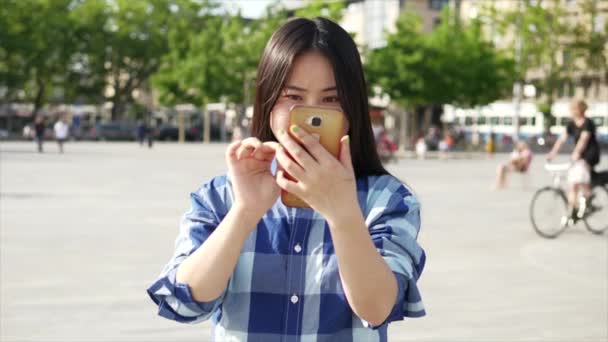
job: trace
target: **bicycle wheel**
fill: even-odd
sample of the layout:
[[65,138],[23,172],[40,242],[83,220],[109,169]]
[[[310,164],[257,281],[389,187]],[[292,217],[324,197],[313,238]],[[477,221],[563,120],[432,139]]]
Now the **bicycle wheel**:
[[568,206],[566,197],[563,191],[559,188],[545,187],[538,190],[533,197],[530,206],[530,217],[534,230],[541,236],[545,238],[555,238],[566,229],[568,222]]
[[596,186],[592,188],[592,199],[584,218],[585,227],[594,234],[601,234],[608,229],[608,189],[602,186]]

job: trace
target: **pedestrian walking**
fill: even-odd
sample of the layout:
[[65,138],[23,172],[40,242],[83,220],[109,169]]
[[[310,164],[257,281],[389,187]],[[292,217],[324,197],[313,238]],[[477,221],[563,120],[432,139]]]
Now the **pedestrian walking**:
[[34,127],[34,135],[38,150],[39,153],[43,153],[43,145],[45,136],[45,132],[46,128],[44,117],[40,115],[38,115],[35,120]]
[[58,144],[60,153],[64,153],[64,144],[67,139],[69,135],[69,125],[68,125],[66,120],[65,115],[62,114],[55,124],[54,126],[54,130],[55,138]]
[[146,125],[146,132],[147,144],[150,149],[153,147],[154,137],[155,129],[156,128],[151,125]]
[[146,138],[148,128],[147,127],[143,120],[139,120],[136,128],[137,132],[136,132],[138,143],[139,141],[140,146],[143,146]]

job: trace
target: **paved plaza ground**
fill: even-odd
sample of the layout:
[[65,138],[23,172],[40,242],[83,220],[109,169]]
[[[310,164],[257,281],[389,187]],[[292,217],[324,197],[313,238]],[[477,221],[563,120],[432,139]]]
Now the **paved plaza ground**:
[[[183,325],[160,318],[145,291],[171,256],[180,216],[189,206],[189,193],[212,176],[225,172],[224,144],[156,144],[152,150],[127,143],[69,143],[65,154],[59,155],[55,144],[49,143],[44,154],[35,153],[34,143],[0,142],[0,341],[209,341],[210,324]],[[490,191],[497,163],[509,156],[497,154],[492,160],[480,154],[467,158],[444,160],[402,160],[389,166],[390,171],[413,187],[422,203],[423,219],[420,241],[427,253],[427,266],[418,284],[429,315],[392,324],[389,329],[390,341],[608,341],[608,234],[598,236],[590,234],[581,225],[567,231],[556,240],[545,240],[535,234],[528,220],[528,206],[535,187],[550,183],[539,155],[535,158],[529,180],[514,177],[508,190]],[[608,156],[604,155],[603,167],[608,168]]]

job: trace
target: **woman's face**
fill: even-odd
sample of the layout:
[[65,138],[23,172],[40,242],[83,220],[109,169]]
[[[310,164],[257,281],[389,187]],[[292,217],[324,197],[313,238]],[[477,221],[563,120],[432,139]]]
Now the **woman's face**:
[[[293,64],[284,86],[278,99],[271,112],[271,118],[270,122],[272,131],[276,137],[280,130],[288,131],[289,121],[289,110],[292,106],[297,104],[302,105],[332,107],[341,111],[342,110],[338,96],[333,69],[329,61],[320,53],[316,51],[310,51],[302,54],[296,58]],[[345,135],[348,131],[348,126],[347,124],[341,135]]]
[[579,118],[583,116],[584,116],[584,111],[583,113],[578,103],[575,102],[571,104],[570,108],[571,116],[574,118]]

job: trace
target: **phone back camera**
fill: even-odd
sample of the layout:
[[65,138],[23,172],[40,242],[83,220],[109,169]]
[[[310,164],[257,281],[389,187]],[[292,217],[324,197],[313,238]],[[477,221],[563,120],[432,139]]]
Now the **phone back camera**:
[[310,123],[312,127],[320,127],[322,123],[322,119],[320,117],[316,116],[311,118]]

